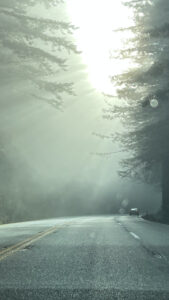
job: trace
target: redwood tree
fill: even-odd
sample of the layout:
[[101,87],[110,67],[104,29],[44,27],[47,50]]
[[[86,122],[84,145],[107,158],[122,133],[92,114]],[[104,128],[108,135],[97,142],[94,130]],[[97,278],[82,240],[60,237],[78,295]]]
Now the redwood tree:
[[118,133],[116,137],[121,143],[123,150],[128,152],[127,156],[122,162],[122,169],[119,173],[123,176],[127,176],[140,179],[150,183],[158,184],[162,190],[162,208],[163,218],[169,219],[169,87],[168,83],[169,75],[169,12],[169,4],[167,0],[145,1],[139,1],[132,0],[124,2],[134,13],[134,20],[135,26],[128,28],[121,28],[120,30],[132,31],[133,36],[128,40],[128,44],[119,52],[119,57],[124,60],[127,59],[131,60],[131,66],[128,71],[119,75],[115,76],[112,80],[116,85],[117,92],[115,105],[110,106],[107,111],[107,116],[112,118],[116,116],[121,118],[124,124],[124,131],[122,134]]
[[[70,52],[77,53],[76,48],[71,39],[71,35],[75,28],[73,25],[68,22],[57,20],[57,14],[55,19],[47,17],[49,8],[53,9],[62,4],[62,0],[53,0],[49,1],[45,0],[0,0],[0,59],[1,71],[0,76],[1,82],[0,84],[4,86],[6,82],[10,83],[17,82],[21,82],[25,81],[33,86],[35,92],[33,94],[35,97],[48,102],[58,108],[62,106],[63,93],[73,94],[72,82],[61,81],[60,79],[65,77],[59,73],[66,71],[66,62],[67,56]],[[40,12],[43,7],[43,14]],[[46,17],[44,12],[44,11],[46,11]]]

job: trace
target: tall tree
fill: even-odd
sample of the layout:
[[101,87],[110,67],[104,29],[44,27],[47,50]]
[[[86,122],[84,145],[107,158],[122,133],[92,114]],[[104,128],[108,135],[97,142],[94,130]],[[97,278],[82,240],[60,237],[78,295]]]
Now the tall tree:
[[[0,91],[9,88],[10,100],[12,102],[14,86],[19,92],[20,87],[28,86],[28,91],[30,94],[30,98],[34,97],[51,104],[58,109],[62,109],[63,98],[68,94],[73,95],[73,83],[66,80],[64,75],[67,70],[67,60],[71,52],[74,54],[78,53],[72,39],[72,34],[76,28],[72,24],[60,18],[58,13],[62,11],[62,0],[0,0]],[[6,148],[7,143],[2,129],[0,132],[0,222],[15,221],[19,218],[19,210],[24,207],[23,198],[28,197],[20,183],[22,176],[24,183],[29,181],[35,185],[33,181],[32,176],[27,170],[25,165],[20,167],[23,171],[18,171],[18,166],[19,162],[11,161]],[[2,110],[4,101],[3,97],[4,93],[2,91],[0,103]],[[52,10],[57,12],[56,16],[51,17],[50,13]],[[25,97],[29,100],[29,94]]]
[[59,79],[64,77],[58,74],[60,72],[66,70],[66,61],[67,53],[73,52],[77,53],[76,47],[71,40],[71,35],[75,28],[73,25],[68,22],[62,21],[52,18],[44,17],[45,14],[37,13],[45,8],[47,15],[49,8],[57,8],[55,7],[63,2],[60,0],[21,0],[0,0],[0,58],[1,72],[0,78],[1,84],[25,81],[31,83],[35,90],[34,96],[50,103],[58,108],[60,108],[62,104],[62,94],[66,93],[73,94],[72,83]]
[[163,218],[169,220],[169,88],[168,84],[169,72],[169,22],[169,4],[167,0],[141,1],[130,0],[124,3],[133,10],[135,26],[120,29],[120,30],[129,31],[133,34],[124,49],[119,54],[122,60],[129,59],[132,67],[126,72],[113,78],[113,81],[116,82],[117,96],[121,100],[108,110],[111,117],[120,116],[125,126],[124,133],[116,137],[121,143],[124,150],[129,152],[131,155],[122,161],[123,170],[119,173],[123,176],[129,176],[132,178],[138,178],[150,183],[155,183],[161,186],[162,192],[162,206]]

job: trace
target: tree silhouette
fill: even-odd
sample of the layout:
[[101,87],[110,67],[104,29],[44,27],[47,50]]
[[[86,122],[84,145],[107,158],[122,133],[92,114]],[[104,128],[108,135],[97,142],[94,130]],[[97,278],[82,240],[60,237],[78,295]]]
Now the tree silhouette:
[[[65,95],[73,95],[73,82],[66,82],[64,74],[67,70],[66,62],[70,54],[77,54],[78,52],[72,40],[72,34],[76,28],[68,22],[58,20],[53,17],[48,17],[50,9],[58,7],[63,4],[61,0],[0,0],[0,89],[9,88],[10,98],[11,102],[13,98],[13,87],[28,86],[29,95],[25,95],[27,99],[32,98],[39,99],[48,103],[58,109],[62,110],[62,106]],[[20,162],[11,161],[6,150],[7,143],[2,129],[0,133],[0,147],[0,161],[0,222],[16,221],[19,216],[19,211],[24,205],[24,198],[29,196],[23,192],[25,187],[21,186],[20,182],[23,176],[23,181],[29,183],[29,188],[32,184],[32,191],[34,189],[32,175],[24,164],[20,166],[20,173],[17,168]],[[3,92],[1,99],[3,102]],[[35,200],[35,196],[31,198]]]
[[72,53],[79,53],[71,40],[71,35],[75,28],[73,25],[68,22],[55,20],[55,19],[45,17],[40,14],[39,16],[32,12],[37,11],[42,5],[47,10],[60,4],[63,1],[55,0],[51,1],[41,0],[0,0],[0,16],[1,20],[0,25],[0,50],[1,78],[1,85],[3,85],[7,82],[20,82],[24,80],[31,83],[35,90],[34,96],[40,99],[48,102],[58,108],[61,108],[64,93],[73,95],[73,89],[72,82],[65,82],[59,79],[63,77],[59,73],[66,71],[66,62],[67,54]]
[[116,82],[117,96],[120,100],[116,105],[109,107],[106,112],[108,117],[120,117],[125,127],[124,133],[116,135],[116,139],[121,142],[122,149],[130,154],[122,162],[122,169],[120,172],[120,176],[128,176],[135,179],[140,179],[150,183],[154,183],[160,185],[162,190],[162,208],[163,216],[167,221],[169,218],[169,100],[169,88],[168,84],[169,72],[169,54],[168,50],[169,44],[169,25],[168,21],[169,13],[169,5],[167,0],[153,2],[149,1],[139,1],[131,0],[124,3],[134,11],[135,26],[128,28],[121,28],[120,30],[127,30],[132,32],[133,36],[128,41],[128,45],[119,53],[119,57],[124,60],[130,59],[133,66],[126,72],[117,76],[113,77],[112,81]]

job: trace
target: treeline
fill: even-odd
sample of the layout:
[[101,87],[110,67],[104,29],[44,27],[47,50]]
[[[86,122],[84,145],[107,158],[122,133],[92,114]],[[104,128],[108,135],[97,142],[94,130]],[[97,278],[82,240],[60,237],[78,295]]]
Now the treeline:
[[161,218],[169,223],[169,125],[169,89],[168,85],[169,69],[169,53],[168,49],[169,45],[169,3],[167,0],[147,1],[142,1],[128,0],[123,4],[133,11],[134,21],[134,25],[128,28],[123,28],[119,29],[130,36],[126,42],[123,50],[119,52],[119,56],[123,61],[127,60],[131,62],[129,70],[117,76],[112,79],[117,88],[117,96],[119,103],[116,99],[116,105],[112,105],[108,110],[107,117],[120,117],[124,125],[124,131],[122,134],[118,133],[115,137],[121,144],[122,150],[127,153],[126,158],[121,162],[122,167],[119,173],[123,177],[130,177],[133,181],[140,180],[150,184],[158,186],[162,193]]

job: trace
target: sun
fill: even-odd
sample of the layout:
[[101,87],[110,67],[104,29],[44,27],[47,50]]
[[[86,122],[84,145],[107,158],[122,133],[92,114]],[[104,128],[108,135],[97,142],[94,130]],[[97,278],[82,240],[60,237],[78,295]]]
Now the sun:
[[124,40],[128,38],[132,33],[128,31],[117,31],[116,29],[133,26],[132,12],[125,6],[124,6],[120,0],[68,0],[67,4],[67,8],[73,24],[79,27],[79,29],[75,34],[76,41],[78,49],[82,51],[82,60],[87,66],[89,79],[93,87],[99,91],[104,93],[113,94],[115,90],[111,81],[112,76],[117,74],[129,67],[130,63],[128,60],[112,59],[112,56],[116,54],[118,50],[123,49]]

